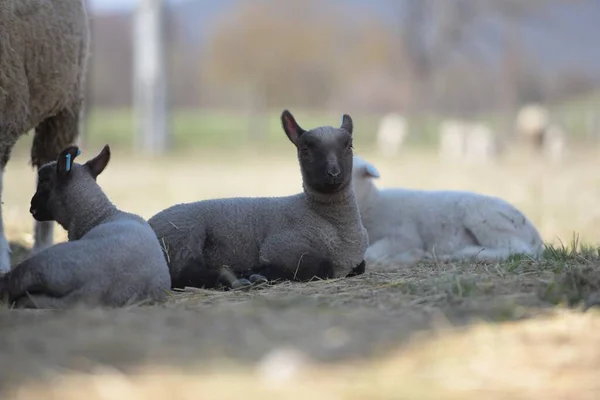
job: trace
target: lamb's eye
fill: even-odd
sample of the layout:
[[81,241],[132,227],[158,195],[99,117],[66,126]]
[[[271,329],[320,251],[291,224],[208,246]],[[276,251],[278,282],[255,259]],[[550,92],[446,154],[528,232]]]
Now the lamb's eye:
[[349,140],[350,141],[346,142],[346,145],[345,146],[347,150],[353,149],[353,144],[352,140]]
[[310,149],[307,147],[303,147],[301,150],[301,154],[306,156],[310,154]]

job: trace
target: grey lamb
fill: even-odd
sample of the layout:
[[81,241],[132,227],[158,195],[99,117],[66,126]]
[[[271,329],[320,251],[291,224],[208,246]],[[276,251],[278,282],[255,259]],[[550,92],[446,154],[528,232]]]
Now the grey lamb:
[[80,150],[75,146],[68,147],[58,156],[58,160],[42,166],[39,171],[37,191],[32,198],[30,212],[37,221],[56,221],[68,231],[69,242],[58,244],[38,252],[16,266],[0,279],[0,292],[18,307],[61,308],[79,303],[117,307],[136,301],[161,301],[170,287],[170,275],[159,243],[149,224],[141,216],[121,211],[114,206],[96,182],[97,176],[103,171],[110,159],[110,150],[107,144],[96,157],[81,165],[73,162]]
[[361,274],[365,267],[363,256],[368,245],[368,238],[360,218],[351,183],[353,156],[352,138],[353,124],[351,116],[344,114],[340,128],[325,126],[306,131],[299,126],[290,112],[286,110],[281,115],[283,129],[296,148],[303,180],[303,192],[292,196],[268,198],[237,198],[215,199],[175,205],[158,213],[148,221],[161,241],[169,266],[173,287],[191,286],[211,288],[221,285],[232,286],[239,281],[223,279],[229,273],[243,279],[259,275],[270,281],[279,280],[307,281],[315,277],[323,279]]
[[[89,42],[89,32],[85,0],[0,0],[0,199],[2,192],[3,174],[13,147],[20,137],[35,127],[35,134],[31,151],[31,164],[39,169],[43,164],[55,160],[61,150],[75,142],[79,133]],[[34,253],[52,245],[54,222],[35,222]],[[1,204],[0,206],[0,274],[10,271],[9,246],[5,236]]]

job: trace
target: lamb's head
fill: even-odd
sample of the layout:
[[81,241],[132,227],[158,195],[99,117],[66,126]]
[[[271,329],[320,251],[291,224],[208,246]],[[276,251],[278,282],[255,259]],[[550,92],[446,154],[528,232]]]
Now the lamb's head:
[[359,210],[364,208],[372,194],[378,190],[372,180],[380,178],[380,174],[375,166],[357,155],[355,155],[353,160],[352,183],[357,203],[359,207]]
[[283,128],[290,141],[296,146],[305,188],[310,191],[325,194],[334,194],[346,189],[351,183],[352,174],[353,152],[352,142],[353,124],[351,117],[345,113],[342,117],[342,122],[339,128],[328,126],[319,127],[306,131],[300,127],[293,116],[288,110],[284,110],[281,117]]
[[69,217],[70,208],[80,197],[94,196],[97,187],[96,179],[106,166],[110,158],[110,147],[106,144],[101,152],[94,158],[83,164],[77,164],[73,161],[80,153],[78,146],[69,146],[60,153],[56,161],[49,162],[41,167],[38,172],[38,178],[37,189],[31,200],[30,212],[37,221],[56,221],[64,226]]

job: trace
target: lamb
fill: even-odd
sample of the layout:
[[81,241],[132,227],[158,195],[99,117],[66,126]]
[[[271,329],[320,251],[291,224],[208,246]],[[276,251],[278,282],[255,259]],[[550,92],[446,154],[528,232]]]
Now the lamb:
[[350,276],[364,272],[365,266],[363,256],[368,244],[367,233],[362,224],[351,183],[353,158],[352,136],[354,123],[349,115],[343,114],[341,128],[325,126],[306,131],[300,127],[291,113],[285,109],[281,116],[282,126],[288,138],[297,147],[297,155],[303,180],[303,193],[285,197],[255,198],[242,197],[206,200],[172,206],[156,214],[148,220],[162,244],[169,267],[174,289],[189,286],[212,288],[223,286],[229,288],[253,282],[284,280],[307,281],[315,277],[322,279]]
[[38,187],[32,198],[30,211],[36,221],[57,221],[68,233],[69,242],[57,244],[34,254],[0,278],[0,292],[18,307],[33,308],[64,308],[80,303],[96,306],[118,307],[137,301],[161,301],[170,287],[170,275],[159,243],[152,229],[142,217],[117,209],[106,196],[96,181],[98,175],[104,170],[110,159],[110,149],[107,144],[98,155],[82,165],[73,163],[79,152],[78,146],[70,146],[63,150],[55,161],[43,165],[38,172]]
[[500,198],[462,191],[427,191],[396,188],[390,189],[378,189],[372,180],[381,177],[376,167],[358,156],[354,156],[353,185],[363,224],[367,230],[370,244],[364,256],[366,263],[390,264],[412,264],[422,259],[435,258],[444,261],[474,260],[490,262],[504,260],[513,254],[524,254],[536,259],[543,253],[544,245],[536,228],[521,212]]
[[[74,143],[79,135],[84,93],[84,82],[89,46],[89,33],[85,0],[30,0],[26,1],[0,0],[0,200],[2,191],[3,174],[10,157],[13,146],[22,135],[35,128],[35,134],[31,151],[31,162],[37,169],[56,158],[63,148]],[[35,236],[34,253],[52,245],[54,222],[35,222]],[[0,206],[0,274],[10,271],[10,248],[5,236],[1,204]]]

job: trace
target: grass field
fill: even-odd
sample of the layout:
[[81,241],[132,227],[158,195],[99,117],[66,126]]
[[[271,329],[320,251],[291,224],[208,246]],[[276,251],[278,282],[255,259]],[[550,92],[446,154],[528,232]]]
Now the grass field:
[[[372,265],[361,277],[304,284],[284,284],[242,292],[187,291],[174,293],[160,306],[134,306],[118,310],[20,311],[0,310],[0,388],[2,399],[165,399],[310,398],[319,399],[523,399],[592,399],[600,394],[600,359],[598,355],[600,316],[594,308],[582,311],[600,301],[600,258],[597,248],[600,237],[600,174],[596,149],[576,150],[563,165],[546,165],[532,158],[515,155],[485,166],[443,165],[431,151],[412,149],[393,160],[384,160],[357,144],[355,150],[377,165],[382,175],[379,185],[432,189],[464,189],[504,197],[525,212],[538,226],[546,242],[553,245],[541,262],[517,258],[501,264],[423,263],[411,268]],[[135,156],[115,145],[112,161],[98,181],[118,207],[148,217],[174,203],[216,197],[286,195],[300,191],[300,179],[293,147],[280,131],[281,146],[267,150],[194,150],[154,159]],[[24,143],[10,163],[4,181],[3,212],[15,260],[24,256],[31,243],[32,222],[28,210],[36,179],[23,154]],[[97,154],[106,138],[96,138],[85,147],[81,162]],[[574,236],[585,246],[571,248]],[[64,231],[57,229],[56,240],[65,240]]]

